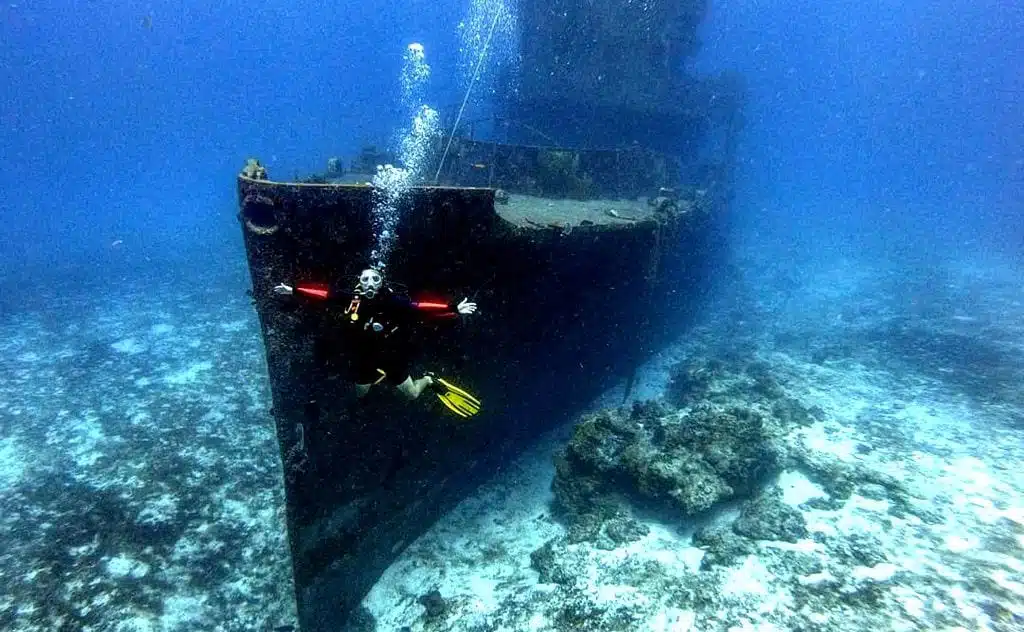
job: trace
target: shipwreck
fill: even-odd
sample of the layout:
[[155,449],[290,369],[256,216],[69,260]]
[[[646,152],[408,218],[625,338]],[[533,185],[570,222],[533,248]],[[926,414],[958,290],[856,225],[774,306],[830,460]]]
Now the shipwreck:
[[[407,287],[475,299],[481,312],[450,326],[432,328],[421,335],[414,369],[452,377],[480,398],[484,410],[471,420],[459,420],[428,396],[409,403],[386,388],[355,401],[342,369],[345,351],[330,343],[340,312],[306,309],[274,294],[275,284],[316,279],[349,282],[365,267],[372,239],[373,187],[365,182],[378,157],[371,148],[347,166],[333,159],[325,172],[294,182],[275,181],[255,159],[238,175],[239,216],[265,348],[286,489],[288,527],[301,629],[311,632],[340,630],[383,571],[425,529],[537,436],[560,423],[605,389],[630,380],[638,364],[681,330],[711,282],[723,254],[742,89],[731,77],[695,77],[664,65],[664,58],[688,46],[703,6],[665,6],[667,27],[654,39],[639,26],[616,35],[652,49],[633,63],[594,56],[570,73],[553,63],[549,47],[566,44],[544,19],[550,3],[522,3],[522,28],[530,30],[532,68],[486,138],[469,125],[452,142],[448,159],[437,180],[414,187],[406,197],[387,274]],[[614,94],[605,89],[608,78],[619,82]],[[546,87],[554,72],[558,90]]]

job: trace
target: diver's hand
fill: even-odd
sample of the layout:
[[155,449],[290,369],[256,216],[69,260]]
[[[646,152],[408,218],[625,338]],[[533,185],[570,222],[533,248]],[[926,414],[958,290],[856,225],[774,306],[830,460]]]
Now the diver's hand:
[[457,312],[462,315],[467,315],[475,313],[477,310],[477,304],[474,302],[469,302],[468,298],[464,298],[457,306]]
[[293,287],[282,283],[280,283],[273,288],[274,293],[280,295],[293,295]]

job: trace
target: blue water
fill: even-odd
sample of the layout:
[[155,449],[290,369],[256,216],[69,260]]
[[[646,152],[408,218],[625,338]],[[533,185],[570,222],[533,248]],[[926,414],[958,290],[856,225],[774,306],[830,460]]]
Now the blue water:
[[1021,148],[1024,77],[1018,70],[1024,51],[1024,8],[1018,3],[995,2],[795,2],[716,3],[705,25],[700,67],[740,69],[751,91],[742,154],[740,213],[754,232],[770,231],[769,242],[783,237],[805,249],[836,251],[872,245],[885,254],[914,254],[1000,248],[1019,254],[1023,236],[1019,224],[1024,176]]
[[[468,9],[459,3],[271,3],[258,6],[232,1],[171,6],[9,2],[0,7],[0,74],[5,90],[0,105],[3,262],[88,259],[117,239],[154,255],[211,241],[224,248],[235,247],[231,178],[245,157],[258,155],[275,175],[318,170],[329,155],[351,155],[362,143],[386,141],[402,122],[397,81],[404,47],[413,40],[424,43],[432,65],[431,102],[440,107],[458,103],[461,93],[456,26]],[[1024,11],[1018,3],[990,2],[821,2],[712,3],[695,66],[699,69],[729,69],[741,72],[751,91],[742,148],[738,212],[754,227],[766,227],[806,245],[811,236],[838,250],[859,239],[892,249],[913,235],[916,244],[1019,246],[1022,175],[1021,72]]]
[[[248,156],[260,156],[273,174],[305,173],[322,168],[329,155],[353,155],[364,142],[385,142],[400,121],[398,75],[405,46],[416,38],[429,45],[435,65],[453,67],[458,61],[445,51],[458,51],[454,26],[461,8],[455,6],[439,11],[427,3],[360,5],[339,3],[262,5],[199,2],[174,6],[5,3],[0,10],[3,132],[0,147],[5,166],[2,173],[4,261],[88,260],[120,238],[125,249],[158,257],[174,249],[214,245],[236,257],[235,194],[230,181]],[[432,88],[442,92],[454,82],[440,73]]]
[[[293,624],[280,514],[261,514],[252,501],[280,507],[279,472],[273,468],[237,471],[231,459],[276,451],[254,315],[243,294],[247,287],[234,178],[248,157],[257,156],[277,180],[320,171],[331,156],[354,156],[365,143],[392,147],[410,121],[399,78],[409,43],[423,43],[432,71],[423,98],[450,121],[463,97],[468,73],[457,26],[473,8],[466,2],[239,2],[123,3],[5,1],[0,7],[0,324],[3,342],[0,467],[3,510],[0,572],[13,598],[0,597],[0,628],[45,630],[61,612],[41,605],[73,583],[101,575],[116,607],[67,605],[81,629],[258,629]],[[995,1],[711,1],[697,54],[677,63],[695,73],[737,72],[748,89],[738,152],[731,243],[745,286],[742,304],[724,306],[708,350],[735,336],[775,352],[806,355],[809,376],[833,359],[868,356],[923,391],[947,428],[965,400],[989,407],[976,418],[1021,421],[1024,407],[1011,384],[1021,377],[1020,272],[1024,232],[1024,3]],[[103,480],[128,488],[138,479],[138,503],[125,510]],[[117,554],[113,544],[153,537],[156,551]],[[141,595],[125,582],[156,577],[166,596]],[[211,448],[202,454],[174,452],[193,432]],[[488,112],[491,84],[484,81],[468,115]],[[254,569],[239,589],[225,567]],[[232,537],[249,543],[222,557],[215,555]],[[233,618],[247,595],[258,595],[243,620]],[[845,366],[867,384],[849,402],[875,387],[871,377]],[[82,512],[97,516],[82,529],[69,527]],[[54,541],[75,551],[64,558],[47,550]],[[1020,622],[1018,583],[1006,591],[1017,602],[1012,621]],[[103,554],[90,549],[93,532],[103,534]],[[135,519],[144,527],[130,533],[114,526]],[[137,613],[135,627],[108,627]],[[1003,491],[1010,510],[1021,498]],[[216,538],[200,527],[222,524]],[[1012,620],[1000,610],[990,621]],[[203,624],[188,617],[201,608]]]

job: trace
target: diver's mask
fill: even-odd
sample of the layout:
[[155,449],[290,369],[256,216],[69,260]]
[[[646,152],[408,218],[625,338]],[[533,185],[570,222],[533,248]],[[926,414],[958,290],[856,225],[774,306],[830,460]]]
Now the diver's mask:
[[372,298],[381,290],[383,282],[383,275],[377,270],[369,268],[362,271],[360,274],[358,283],[355,289],[355,294],[368,298]]

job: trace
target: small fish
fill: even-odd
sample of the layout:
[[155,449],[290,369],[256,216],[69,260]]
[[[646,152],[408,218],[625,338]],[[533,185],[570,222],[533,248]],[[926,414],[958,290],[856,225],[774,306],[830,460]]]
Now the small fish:
[[489,166],[483,163],[475,163],[471,165],[473,169],[477,169],[480,170],[485,169]]
[[143,16],[141,20],[141,27],[148,30],[152,30],[153,24],[153,20],[152,15],[146,14],[148,15]]

